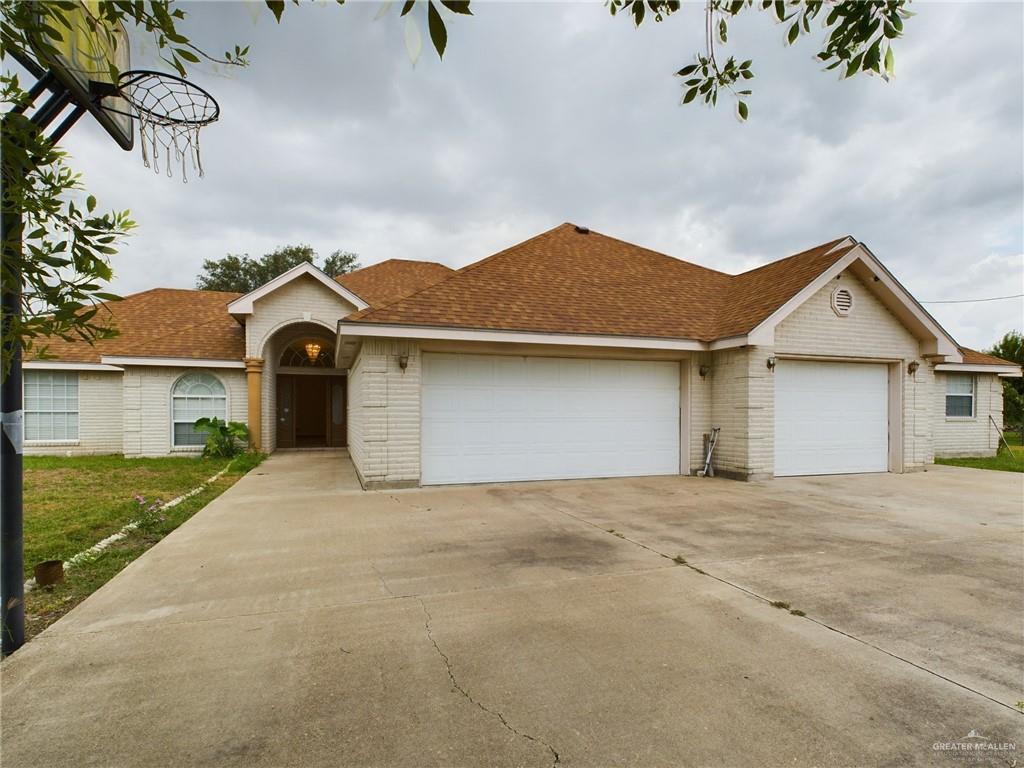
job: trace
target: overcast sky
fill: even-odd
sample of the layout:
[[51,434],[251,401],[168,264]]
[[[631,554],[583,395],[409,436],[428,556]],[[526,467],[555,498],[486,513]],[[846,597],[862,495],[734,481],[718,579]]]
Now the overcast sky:
[[[474,3],[475,17],[450,17],[448,52],[441,63],[425,39],[421,59],[411,65],[397,9],[375,22],[376,4],[287,7],[280,27],[259,3],[187,3],[189,31],[215,51],[250,43],[252,66],[227,76],[204,70],[193,74],[221,102],[222,120],[201,133],[206,178],[184,184],[144,169],[138,152],[124,153],[86,119],[64,140],[89,188],[107,207],[131,209],[141,228],[115,259],[116,291],[128,293],[156,286],[192,287],[203,260],[231,252],[258,255],[284,244],[309,243],[324,255],[337,248],[356,251],[365,265],[396,256],[462,266],[567,220],[718,270],[739,272],[848,233],[863,241],[921,301],[982,298],[1024,292],[1024,209],[1022,4],[917,3],[896,50],[897,79],[889,83],[868,76],[840,82],[813,60],[818,34],[785,48],[783,28],[758,11],[734,23],[727,50],[755,62],[750,121],[741,125],[728,100],[716,110],[679,105],[680,83],[673,75],[703,45],[703,13],[693,4],[665,22],[635,29],[626,17],[611,18],[601,3]],[[959,341],[985,348],[1010,329],[1024,327],[1024,301],[927,306]],[[153,65],[143,46],[133,65]]]

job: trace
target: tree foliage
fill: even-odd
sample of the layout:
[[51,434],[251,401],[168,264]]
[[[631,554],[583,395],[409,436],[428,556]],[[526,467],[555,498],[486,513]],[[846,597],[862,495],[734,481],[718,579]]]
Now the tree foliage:
[[[720,91],[725,90],[735,96],[738,117],[745,121],[749,114],[748,98],[752,93],[751,89],[738,87],[755,77],[751,59],[740,61],[733,55],[720,63],[716,46],[728,43],[729,23],[743,12],[754,9],[768,12],[778,24],[786,26],[785,39],[787,45],[794,45],[800,37],[820,28],[825,30],[825,43],[816,55],[826,70],[838,70],[843,79],[863,72],[877,75],[886,81],[895,74],[895,55],[891,42],[902,35],[905,21],[913,15],[907,8],[909,0],[849,0],[841,2],[827,2],[823,0],[708,0],[705,6],[705,50],[694,55],[695,62],[680,69],[676,74],[684,80],[683,105],[699,100],[716,107]],[[638,27],[649,16],[659,23],[680,10],[680,0],[609,0],[608,6],[612,15],[627,13]]]
[[301,244],[281,247],[258,258],[243,255],[229,254],[219,259],[203,260],[203,273],[197,277],[196,287],[202,290],[248,293],[290,269],[305,262],[318,266],[332,278],[359,268],[358,255],[347,251],[337,250],[325,259],[322,265],[317,265],[318,255],[311,246]]
[[[1003,380],[1004,400],[1004,424],[1024,429],[1024,378],[1007,378]],[[989,350],[989,354],[1024,366],[1024,336],[1018,331],[1010,331]]]

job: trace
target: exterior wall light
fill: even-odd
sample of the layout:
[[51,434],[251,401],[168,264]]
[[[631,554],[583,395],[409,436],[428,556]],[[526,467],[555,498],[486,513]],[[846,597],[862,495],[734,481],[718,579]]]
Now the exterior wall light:
[[769,355],[766,362],[767,367],[770,371],[774,371],[776,366],[776,357],[773,355]]
[[699,375],[701,378],[705,378],[711,370],[711,367],[708,365],[701,365],[699,368]]
[[917,360],[913,360],[908,364],[907,371],[911,376],[915,375],[920,366],[920,364]]
[[311,342],[304,345],[304,348],[311,365],[315,364],[321,352],[321,345],[315,342]]
[[399,368],[404,372],[407,368],[408,364],[408,354],[402,354],[397,356],[397,360]]

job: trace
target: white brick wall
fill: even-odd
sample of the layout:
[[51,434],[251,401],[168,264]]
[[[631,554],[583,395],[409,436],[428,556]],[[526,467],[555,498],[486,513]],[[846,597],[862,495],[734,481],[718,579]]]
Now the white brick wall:
[[[420,409],[421,353],[416,343],[384,339],[366,339],[348,373],[348,430],[349,452],[356,468],[366,485],[417,483],[420,476]],[[398,365],[398,355],[408,354],[408,363],[405,372]]]
[[130,366],[125,368],[123,376],[123,399],[124,405],[123,428],[123,451],[126,456],[157,456],[171,453],[171,388],[179,377],[188,372],[199,370],[213,374],[221,380],[227,391],[227,411],[229,420],[247,423],[247,396],[245,371],[240,369],[202,369],[179,367]]
[[79,439],[74,443],[37,441],[25,444],[25,455],[66,455],[109,454],[122,453],[122,373],[116,372],[79,371],[78,376],[79,406]]
[[997,375],[979,374],[975,375],[975,416],[969,419],[959,418],[949,418],[945,417],[946,373],[936,372],[935,377],[933,408],[935,414],[933,435],[935,456],[944,457],[969,456],[993,456],[998,450],[998,433],[989,419],[990,414],[1001,430],[1003,424],[1003,403],[1002,384]]

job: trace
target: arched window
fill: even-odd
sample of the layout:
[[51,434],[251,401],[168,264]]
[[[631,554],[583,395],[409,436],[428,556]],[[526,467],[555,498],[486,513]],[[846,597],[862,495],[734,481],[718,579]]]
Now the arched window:
[[330,342],[314,339],[316,340],[294,342],[284,349],[278,364],[283,367],[301,367],[334,368],[335,364],[334,357]]
[[191,372],[180,377],[175,383],[172,390],[172,415],[173,447],[202,446],[205,442],[205,435],[196,431],[193,423],[201,417],[226,419],[226,389],[216,376],[206,372]]

